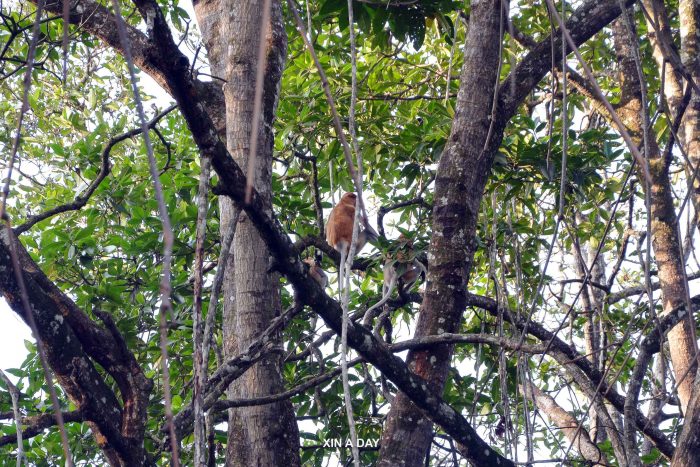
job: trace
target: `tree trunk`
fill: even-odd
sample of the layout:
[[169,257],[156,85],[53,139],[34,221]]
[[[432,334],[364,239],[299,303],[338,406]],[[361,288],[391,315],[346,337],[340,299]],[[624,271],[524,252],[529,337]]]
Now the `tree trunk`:
[[[700,95],[697,91],[693,91],[689,105],[685,112],[683,123],[681,127],[680,143],[687,154],[691,166],[686,169],[686,173],[691,181],[691,192],[693,204],[696,212],[696,219],[700,208],[700,179],[696,176],[697,169],[700,164]],[[697,465],[700,461],[700,392],[698,388],[700,381],[692,374],[686,379],[693,380],[694,389],[692,397],[685,412],[685,420],[672,461],[672,466],[677,467],[689,465]],[[700,51],[699,35],[700,17],[700,5],[694,0],[680,0],[679,5],[681,40],[681,59],[683,64],[696,84],[700,84],[700,59],[698,55]],[[697,226],[700,230],[700,219]]]
[[[224,89],[226,108],[226,140],[228,150],[242,167],[246,166],[249,148],[262,11],[258,2],[213,0],[196,2],[195,9],[209,54],[213,75],[225,78],[228,84]],[[232,256],[225,275],[223,289],[224,308],[223,323],[224,351],[227,358],[237,355],[257,336],[280,311],[278,275],[267,273],[269,251],[252,224],[243,213],[238,219]],[[299,465],[299,437],[291,401],[287,400],[273,404],[232,409],[229,414],[229,433],[227,447],[227,465],[245,466],[256,465]],[[267,46],[267,62],[264,76],[264,92],[254,187],[265,199],[265,203],[271,211],[271,185],[273,134],[271,130],[279,92],[279,85],[286,55],[286,38],[280,3],[273,0],[270,33],[265,39]],[[233,398],[248,398],[283,392],[280,355],[272,355],[254,366],[229,388],[228,395]],[[228,231],[235,219],[237,209],[229,198],[223,197],[219,199],[221,233]]]
[[[689,104],[686,110],[680,130],[681,145],[687,153],[691,167],[687,168],[686,173],[692,181],[692,198],[696,213],[700,211],[700,173],[694,174],[700,165],[700,94],[694,90]],[[680,56],[683,64],[695,83],[700,85],[700,44],[699,31],[700,21],[700,5],[694,0],[680,0],[679,7],[681,42],[681,49]],[[698,229],[700,229],[700,216],[697,220]]]
[[[501,39],[499,31],[501,4],[496,0],[473,1],[461,75],[461,84],[450,138],[441,157],[436,176],[433,216],[433,232],[430,248],[426,291],[414,337],[445,333],[458,332],[466,302],[468,276],[476,247],[475,234],[480,202],[489,175],[494,152],[482,152],[489,133],[491,111],[498,77],[499,46]],[[389,412],[382,439],[379,466],[422,466],[432,438],[432,425],[403,393],[398,393]],[[441,345],[430,350],[409,352],[408,361],[412,370],[427,381],[432,390],[441,395],[443,390],[453,346]]]
[[[647,142],[650,178],[650,187],[644,186],[645,190],[650,190],[651,216],[651,235],[661,288],[663,301],[663,312],[666,313],[686,303],[686,284],[683,257],[680,253],[680,245],[679,232],[668,172],[670,160],[664,158],[657,143],[654,132],[650,132]],[[622,122],[628,130],[634,142],[640,147],[644,146],[643,138],[642,103],[642,88],[634,57],[637,52],[636,37],[621,18],[614,22],[612,27],[619,68],[622,94],[618,112]],[[683,412],[685,412],[692,393],[692,385],[695,373],[695,356],[697,351],[694,320],[691,314],[668,333],[672,364],[678,387],[678,394]]]

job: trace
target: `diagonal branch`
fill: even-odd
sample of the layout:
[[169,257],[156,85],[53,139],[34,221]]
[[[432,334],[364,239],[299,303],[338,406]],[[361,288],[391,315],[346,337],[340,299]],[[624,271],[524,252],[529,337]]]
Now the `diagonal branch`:
[[[530,321],[523,317],[501,308],[504,320],[512,324],[521,331],[527,326],[527,332],[541,341],[549,343],[548,354],[567,370],[577,384],[584,389],[589,388],[587,392],[598,393],[615,407],[620,413],[624,413],[625,398],[606,382],[599,370],[592,365],[590,361],[583,356],[573,347],[535,321]],[[663,455],[670,459],[673,455],[674,445],[663,432],[656,427],[639,409],[635,409],[633,420],[636,426],[647,438],[651,440]],[[499,316],[499,307],[496,301],[491,298],[470,294],[468,298],[468,304],[488,311],[492,316]]]
[[[142,17],[147,18],[147,36],[141,34],[132,41],[136,63],[145,71],[153,76],[176,100],[195,140],[203,156],[211,157],[213,166],[220,179],[220,190],[243,207],[245,176],[219,139],[213,122],[200,95],[199,84],[190,77],[188,60],[177,48],[163,13],[153,0],[135,0]],[[411,372],[401,359],[391,354],[385,346],[363,327],[350,323],[348,327],[348,343],[384,374],[433,421],[466,447],[469,459],[478,464],[494,463],[498,460],[504,465],[513,465],[482,440],[465,418],[432,392],[424,381]],[[301,302],[309,305],[322,316],[330,328],[339,333],[341,327],[341,311],[338,303],[328,297],[308,275],[299,258],[296,250],[277,219],[257,193],[253,192],[250,203],[244,209],[277,260],[278,268],[294,287]],[[510,86],[502,86],[499,92],[499,105],[503,118],[495,129],[499,132],[530,90],[536,85],[548,70],[550,61],[549,40],[545,39],[514,71],[516,78],[514,92],[509,94]],[[588,1],[572,15],[570,26],[575,42],[584,42],[621,12],[616,1]],[[103,25],[114,21],[103,17],[102,27],[87,29],[104,39],[109,33]],[[78,0],[76,4],[97,8],[96,4],[88,0]],[[494,137],[491,144],[500,144],[500,137]],[[119,44],[114,36],[110,45]]]
[[[56,426],[56,419],[53,413],[47,413],[39,415],[24,417],[21,420],[22,426],[26,427],[21,431],[20,439],[28,439],[42,433],[45,429]],[[65,411],[61,413],[64,423],[75,422],[84,422],[83,417],[78,410],[69,412]],[[17,433],[5,435],[0,438],[0,447],[17,442]]]
[[[21,274],[28,291],[28,295],[40,338],[48,357],[48,361],[59,382],[95,433],[97,442],[111,462],[120,465],[134,465],[145,457],[143,439],[149,394],[153,383],[145,377],[134,357],[127,347],[113,322],[105,329],[96,324],[40,270],[14,234],[3,230],[0,234],[0,291],[14,312],[27,321],[14,275],[9,253],[10,241],[17,252]],[[97,369],[94,362],[104,368],[114,379],[121,393],[123,406]],[[107,323],[112,318],[105,314]]]
[[[250,368],[278,346],[276,336],[303,307],[300,303],[296,303],[272,321],[268,327],[241,353],[223,364],[210,376],[203,389],[202,410],[206,411],[210,409],[224,393],[230,384]],[[174,422],[176,434],[179,438],[190,429],[194,419],[193,405],[191,404],[175,416]],[[168,429],[164,426],[163,430]]]
[[538,409],[545,413],[550,420],[562,431],[572,445],[576,445],[576,449],[592,466],[609,465],[604,455],[601,451],[591,439],[586,429],[579,429],[579,424],[573,416],[556,403],[555,399],[550,396],[541,390],[530,381],[527,381],[520,385],[520,390],[526,398],[534,402]]

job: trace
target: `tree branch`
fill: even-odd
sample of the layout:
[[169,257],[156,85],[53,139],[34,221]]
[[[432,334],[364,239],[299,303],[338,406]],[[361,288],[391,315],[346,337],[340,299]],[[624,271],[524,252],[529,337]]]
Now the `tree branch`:
[[[136,0],[137,7],[147,22],[147,42],[140,32],[135,38],[134,55],[139,66],[154,77],[176,100],[197,144],[204,156],[210,156],[215,170],[219,176],[221,191],[242,206],[277,260],[278,270],[284,274],[293,286],[301,302],[309,305],[320,314],[330,328],[339,333],[341,327],[340,308],[307,274],[292,243],[274,214],[266,208],[262,198],[255,191],[248,205],[244,205],[245,176],[218,137],[215,126],[202,101],[197,82],[190,77],[188,60],[178,49],[174,42],[165,17],[155,2],[150,0]],[[436,423],[459,442],[469,447],[471,455],[480,460],[491,459],[494,463],[498,458],[504,466],[512,464],[484,442],[463,416],[431,391],[423,380],[412,373],[401,359],[389,353],[385,346],[363,327],[351,323],[348,327],[348,343],[368,361],[372,363]],[[504,125],[520,103],[550,68],[549,39],[545,39],[514,71],[516,85],[512,94],[510,85],[501,86],[499,93],[499,105],[503,119],[497,126]],[[590,0],[576,11],[570,19],[569,28],[578,43],[585,41],[621,12],[616,1]],[[110,20],[103,17],[101,26],[93,29],[104,40],[110,33],[103,28]],[[87,5],[95,9],[96,4],[87,0],[78,0],[77,5]],[[119,49],[115,33],[111,45]],[[500,144],[500,138],[493,138],[491,144]]]
[[531,382],[527,381],[520,385],[520,390],[525,397],[535,403],[538,409],[545,413],[550,420],[561,430],[572,445],[575,445],[577,451],[592,465],[607,465],[607,461],[604,455],[591,439],[587,430],[581,429],[576,419],[569,413],[556,403],[555,399],[542,391]]
[[[78,210],[85,206],[92,195],[102,182],[109,174],[111,170],[109,159],[111,151],[115,145],[125,140],[133,137],[142,133],[142,129],[138,128],[115,137],[111,138],[103,150],[101,157],[101,164],[100,171],[96,177],[81,194],[77,196],[73,202],[67,203],[60,205],[36,215],[31,216],[22,224],[14,228],[15,235],[20,235],[28,230],[36,224],[51,217],[65,212]],[[161,119],[177,107],[173,105],[157,115],[150,121],[146,124],[149,128],[153,128]]]
[[[54,413],[41,414],[41,415],[22,417],[22,425],[26,427],[22,430],[21,435],[22,439],[27,439],[42,433],[46,429],[56,425],[56,419]],[[84,420],[79,410],[77,410],[75,411],[66,411],[62,412],[63,421],[67,423],[70,422],[83,422]],[[0,447],[17,442],[17,433],[0,437]]]
[[[144,458],[143,435],[145,431],[146,410],[152,382],[144,376],[138,364],[123,342],[115,340],[116,325],[111,333],[97,325],[40,270],[14,234],[4,230],[0,234],[0,291],[14,312],[27,322],[18,287],[14,280],[13,266],[9,254],[9,242],[13,242],[19,257],[19,263],[41,341],[45,348],[49,363],[59,382],[95,433],[97,442],[109,458],[119,457],[128,464]],[[114,393],[94,366],[93,359],[113,377],[122,394],[123,408],[119,403]]]
[[[540,324],[513,313],[506,309],[502,309],[504,321],[511,323],[521,331],[526,328],[527,332],[543,342],[551,343],[548,354],[567,370],[579,386],[595,394],[595,391],[611,403],[620,413],[624,413],[625,398],[604,380],[603,376],[597,368],[593,367],[590,361],[582,356],[577,350],[546,329]],[[663,455],[670,459],[673,455],[674,445],[639,409],[635,409],[634,424],[645,436],[651,440]],[[486,297],[470,294],[468,298],[468,304],[485,310],[495,317],[499,316],[498,303],[494,300]]]

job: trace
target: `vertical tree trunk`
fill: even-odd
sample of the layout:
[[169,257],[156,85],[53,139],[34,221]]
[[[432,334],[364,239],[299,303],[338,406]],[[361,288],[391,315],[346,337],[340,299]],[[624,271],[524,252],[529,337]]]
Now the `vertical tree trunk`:
[[[586,357],[596,369],[601,370],[602,356],[601,312],[605,297],[604,291],[590,285],[585,285],[581,296],[586,319],[584,326],[584,339],[586,347]],[[586,275],[586,268],[590,267],[590,281],[600,284],[605,284],[604,265],[602,255],[597,258],[595,264],[590,262],[594,259],[596,247],[589,241],[580,246],[577,240],[575,244],[576,248],[575,254],[577,258],[576,265],[577,273],[582,281]],[[590,425],[589,434],[595,443],[604,441],[606,436],[602,419],[596,413],[596,406],[592,403],[589,408]],[[576,226],[586,220],[578,212],[576,218]]]
[[[679,232],[668,172],[670,160],[663,158],[654,134],[651,129],[647,144],[649,152],[647,156],[649,160],[650,186],[644,188],[650,190],[651,204],[651,235],[661,288],[664,314],[686,303],[684,259],[680,253],[680,245]],[[622,122],[630,133],[635,144],[643,147],[642,90],[640,79],[634,59],[636,52],[636,37],[621,18],[613,23],[612,29],[619,68],[622,94],[618,112]],[[692,385],[696,369],[695,356],[697,351],[694,320],[691,314],[668,333],[673,370],[678,383],[678,393],[682,409],[685,413],[692,391]]]
[[[458,331],[466,303],[467,284],[476,245],[474,240],[480,203],[495,151],[483,151],[489,130],[495,88],[498,82],[501,4],[499,0],[474,0],[471,5],[472,9],[461,74],[461,84],[450,138],[441,157],[436,176],[433,216],[433,233],[428,257],[429,265],[425,297],[418,320],[415,337]],[[382,438],[379,465],[386,466],[422,466],[432,438],[432,423],[400,392],[396,397],[389,413]],[[442,394],[453,346],[441,345],[427,351],[409,352],[408,361],[413,371],[428,381],[432,390]],[[502,128],[493,132],[492,138],[500,140]]]
[[[686,69],[695,83],[700,84],[700,33],[700,6],[696,0],[680,0],[679,7],[681,42],[681,59]],[[681,128],[680,143],[687,152],[691,167],[687,168],[686,172],[692,182],[690,187],[693,203],[696,213],[700,212],[700,180],[694,175],[700,163],[700,93],[692,91],[691,100],[686,110]],[[685,420],[672,461],[672,466],[677,467],[689,465],[697,465],[700,461],[700,392],[698,388],[698,381],[692,373],[688,378],[693,382],[694,389],[692,397],[685,412]],[[698,229],[700,229],[700,220],[698,220]]]
[[[228,149],[238,163],[245,168],[249,150],[256,72],[262,13],[260,2],[249,0],[205,0],[195,3],[195,8],[209,54],[210,63],[213,74],[226,79],[224,90],[226,106],[226,141]],[[266,273],[269,254],[267,248],[254,227],[242,213],[238,221],[231,261],[226,270],[223,289],[224,308],[223,327],[225,356],[235,356],[254,339],[280,311],[278,275]],[[246,466],[299,465],[299,437],[291,401],[260,406],[231,409],[229,416],[229,433],[227,447],[227,465]],[[282,10],[278,1],[272,1],[270,34],[265,38],[267,49],[267,65],[264,75],[264,93],[254,186],[272,210],[271,183],[273,135],[271,130],[278,98],[280,81],[286,55],[286,35],[282,21]],[[228,392],[230,397],[247,398],[278,393],[284,388],[281,372],[281,356],[272,355],[254,366],[232,385]],[[222,232],[227,232],[235,218],[236,207],[229,198],[220,198],[220,221]]]
[[[696,177],[694,173],[700,165],[700,94],[693,89],[690,102],[685,112],[683,123],[680,129],[680,143],[687,153],[691,167],[687,167],[686,173],[691,180],[692,200],[696,213],[700,211],[700,172]],[[679,7],[681,42],[681,61],[695,83],[700,86],[700,36],[700,6],[696,0],[680,0]],[[700,216],[697,221],[698,230],[700,228]]]

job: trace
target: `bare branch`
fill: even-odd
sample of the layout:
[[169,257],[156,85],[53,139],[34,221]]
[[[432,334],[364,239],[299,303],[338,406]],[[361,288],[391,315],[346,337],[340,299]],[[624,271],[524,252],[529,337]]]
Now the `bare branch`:
[[13,414],[16,430],[17,452],[17,467],[21,467],[23,461],[26,461],[24,450],[22,434],[22,419],[19,406],[20,391],[11,381],[7,376],[4,371],[0,370],[0,378],[4,383],[10,395],[13,409]]
[[203,400],[202,395],[202,386],[205,382],[207,369],[204,363],[203,350],[202,303],[204,248],[206,230],[210,172],[211,164],[210,158],[205,157],[201,159],[201,170],[198,191],[198,202],[196,232],[194,275],[194,295],[193,318],[194,350],[194,359],[193,363],[194,371],[193,394],[194,426],[194,440],[195,448],[194,461],[195,465],[204,465],[206,461],[206,436],[204,414],[202,407]]
[[[569,372],[579,386],[592,388],[592,393],[596,392],[609,401],[621,414],[624,410],[625,397],[616,392],[614,388],[605,381],[600,371],[596,368],[573,347],[563,341],[553,333],[545,329],[541,324],[512,313],[508,310],[501,310],[504,314],[504,319],[522,331],[527,323],[527,332],[543,342],[548,342],[550,347],[546,352],[551,356]],[[674,446],[664,433],[651,423],[637,408],[633,420],[637,428],[654,443],[661,453],[669,459],[673,456]],[[495,300],[486,297],[470,294],[468,298],[468,304],[486,310],[493,316],[498,316],[499,307]]]
[[[607,298],[608,304],[613,304],[627,298],[637,295],[643,294],[647,291],[645,285],[640,285],[627,288],[617,292],[610,293]],[[688,281],[698,279],[700,278],[700,270],[695,272],[687,275]],[[651,290],[658,290],[661,286],[661,282],[656,282],[651,285]]]

